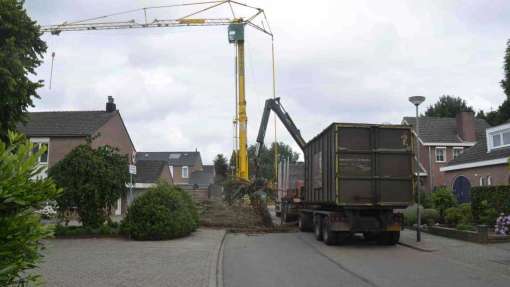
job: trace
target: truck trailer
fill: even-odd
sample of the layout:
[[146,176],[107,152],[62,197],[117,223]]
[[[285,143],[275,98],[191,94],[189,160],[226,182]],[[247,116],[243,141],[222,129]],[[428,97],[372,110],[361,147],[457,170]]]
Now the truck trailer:
[[413,160],[414,154],[413,137],[410,126],[398,125],[345,123],[333,123],[307,143],[281,104],[279,98],[267,100],[257,140],[257,147],[262,146],[270,110],[274,111],[303,151],[305,162],[305,174],[304,187],[292,198],[281,202],[282,217],[288,218],[285,212],[298,216],[298,226],[301,231],[313,231],[317,240],[324,241],[327,245],[337,244],[356,233],[361,233],[366,239],[375,240],[381,244],[390,245],[396,244],[399,240],[403,216],[394,210],[405,208],[413,202],[414,179]]

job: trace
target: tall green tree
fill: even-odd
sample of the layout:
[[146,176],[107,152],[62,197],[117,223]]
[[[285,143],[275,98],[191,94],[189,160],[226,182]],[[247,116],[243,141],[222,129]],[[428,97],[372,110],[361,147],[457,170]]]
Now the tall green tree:
[[[274,156],[276,147],[278,151],[278,158],[282,158],[282,157],[290,159],[290,163],[295,163],[299,158],[299,153],[293,151],[290,146],[282,142],[278,142],[276,146],[273,142],[269,150],[264,144],[261,148],[259,157],[258,162],[259,176],[268,180],[274,179],[275,172],[274,167],[274,162],[275,158]],[[251,177],[255,176],[255,145],[251,145],[248,150],[249,157],[250,161],[249,172]]]
[[506,44],[507,45],[504,58],[504,79],[500,82],[505,94],[509,99],[510,97],[510,40],[508,40]]
[[489,124],[493,126],[502,124],[506,122],[510,119],[510,40],[508,40],[506,44],[507,45],[504,58],[504,79],[502,79],[500,83],[503,90],[506,96],[505,101],[499,106],[497,110],[486,113],[484,119],[486,119]]
[[42,239],[52,234],[49,228],[41,223],[38,215],[34,211],[41,208],[44,202],[54,200],[60,192],[50,178],[31,180],[42,171],[38,166],[38,158],[46,151],[42,149],[35,153],[31,152],[34,145],[20,135],[10,132],[8,136],[8,143],[0,142],[0,286],[28,286],[30,281],[34,281],[39,277],[26,271],[35,267],[41,258]]
[[127,156],[120,155],[117,150],[109,146],[103,146],[93,150],[89,143],[78,146],[72,150],[65,158],[54,165],[49,171],[49,176],[53,178],[58,185],[63,188],[63,193],[57,200],[61,211],[76,207],[81,220],[84,226],[98,227],[108,220],[111,213],[112,208],[117,200],[127,192],[126,184],[129,180]]
[[426,116],[437,117],[454,117],[460,112],[473,112],[473,108],[467,105],[465,101],[459,97],[456,97],[448,95],[443,95],[435,104],[428,107],[425,113]]
[[45,42],[40,39],[41,34],[39,26],[27,15],[26,11],[23,7],[24,1],[14,0],[0,0],[0,140],[6,141],[8,130],[14,130],[17,123],[25,120],[24,114],[29,106],[33,106],[33,98],[38,98],[37,89],[43,86],[41,80],[34,82],[29,79],[29,74],[35,74],[35,70],[41,63],[42,56],[47,48]]
[[215,178],[215,182],[217,183],[221,183],[226,180],[228,173],[228,166],[227,161],[224,155],[222,154],[218,154],[214,160]]

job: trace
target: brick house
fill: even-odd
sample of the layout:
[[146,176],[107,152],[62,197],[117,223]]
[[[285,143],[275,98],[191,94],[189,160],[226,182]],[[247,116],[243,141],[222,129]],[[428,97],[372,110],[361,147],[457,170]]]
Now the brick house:
[[179,185],[186,185],[190,184],[191,174],[197,171],[203,171],[203,166],[201,157],[200,152],[196,151],[192,152],[188,151],[182,152],[137,152],[136,157],[137,162],[144,161],[163,161],[167,162],[173,179],[174,184]]
[[[420,117],[420,134],[419,138],[420,146],[420,173],[421,181],[425,191],[432,191],[434,188],[447,185],[448,180],[444,172],[441,172],[441,168],[447,166],[449,162],[456,159],[466,150],[474,146],[478,141],[483,140],[485,129],[489,127],[488,123],[484,120],[475,118],[473,112],[461,112],[454,118],[426,117]],[[404,117],[402,123],[412,126],[414,131],[416,121],[416,117]]]
[[441,167],[440,170],[444,175],[444,185],[453,189],[459,201],[467,203],[470,199],[470,187],[475,186],[502,185],[510,184],[510,174],[508,164],[508,160],[510,156],[510,123],[488,128],[482,133],[480,139],[477,144],[465,151],[462,155],[451,161],[445,166]]
[[87,138],[93,138],[91,145],[94,148],[105,145],[109,145],[118,148],[120,153],[127,155],[130,160],[132,154],[136,151],[132,141],[123,121],[120,113],[116,108],[113,98],[109,96],[105,110],[91,111],[62,111],[40,112],[29,112],[27,115],[27,124],[17,124],[17,130],[22,133],[34,143],[37,144],[36,149],[42,146],[47,147],[47,152],[39,158],[39,164],[47,168],[38,176],[47,177],[47,169],[62,159],[73,149],[79,145],[86,143]]
[[[130,162],[136,150],[124,123],[120,113],[117,109],[113,97],[108,97],[105,110],[87,111],[66,111],[32,112],[27,113],[27,123],[17,125],[17,130],[25,135],[32,143],[36,144],[35,150],[44,145],[48,149],[39,159],[39,165],[45,168],[37,177],[47,177],[47,169],[51,167],[56,163],[61,160],[70,152],[79,145],[86,143],[88,138],[92,139],[91,146],[95,148],[106,145],[118,148],[120,154],[127,155]],[[125,212],[127,204],[127,197],[122,197],[117,204],[115,212],[117,214]]]

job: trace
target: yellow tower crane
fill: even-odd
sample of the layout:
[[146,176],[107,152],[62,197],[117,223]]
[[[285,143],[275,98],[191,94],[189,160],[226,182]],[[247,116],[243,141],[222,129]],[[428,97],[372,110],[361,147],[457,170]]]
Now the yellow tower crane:
[[[244,30],[247,25],[268,35],[273,39],[273,35],[263,9],[235,1],[228,0],[209,1],[147,7],[76,21],[53,25],[42,26],[40,31],[58,35],[62,32],[71,31],[88,31],[122,29],[153,28],[195,26],[228,26],[228,41],[236,45],[236,69],[237,105],[234,123],[237,127],[237,134],[238,140],[234,152],[236,156],[236,176],[242,180],[248,180],[247,122],[245,86],[244,35]],[[179,8],[192,8],[193,10],[180,17],[172,19],[149,19],[152,9]],[[222,7],[230,10],[231,16],[219,18],[203,18],[204,13],[214,10],[218,11]],[[138,22],[133,19],[127,20],[110,20],[114,17],[129,15],[135,13],[143,13],[143,22]],[[246,13],[244,17],[238,12],[242,9],[241,13]]]

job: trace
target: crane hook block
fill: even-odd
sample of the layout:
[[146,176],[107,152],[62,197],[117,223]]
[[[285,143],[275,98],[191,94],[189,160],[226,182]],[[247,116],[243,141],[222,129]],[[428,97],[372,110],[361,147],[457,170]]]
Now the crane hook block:
[[229,43],[235,43],[240,41],[244,41],[244,24],[240,23],[230,23],[228,27],[228,37]]

